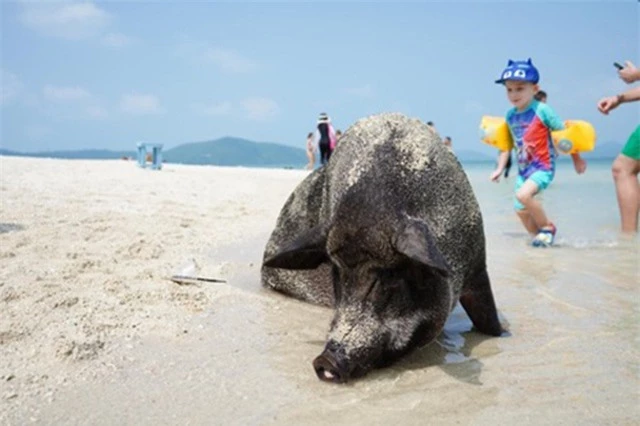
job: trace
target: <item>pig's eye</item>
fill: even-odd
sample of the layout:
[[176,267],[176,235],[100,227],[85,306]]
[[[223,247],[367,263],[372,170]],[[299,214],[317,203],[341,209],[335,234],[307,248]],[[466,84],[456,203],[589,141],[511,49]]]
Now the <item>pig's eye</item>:
[[398,268],[381,268],[376,271],[376,274],[381,284],[384,289],[394,289],[400,287],[404,285],[404,274],[402,270]]

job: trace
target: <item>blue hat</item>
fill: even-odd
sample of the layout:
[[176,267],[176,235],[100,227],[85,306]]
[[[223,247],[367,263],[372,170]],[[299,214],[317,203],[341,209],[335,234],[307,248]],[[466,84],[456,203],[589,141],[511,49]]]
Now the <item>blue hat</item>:
[[509,60],[507,66],[503,71],[500,79],[495,81],[495,83],[502,84],[509,80],[514,81],[521,81],[530,82],[534,84],[537,84],[539,80],[539,75],[538,71],[532,63],[530,58],[526,61],[517,61]]

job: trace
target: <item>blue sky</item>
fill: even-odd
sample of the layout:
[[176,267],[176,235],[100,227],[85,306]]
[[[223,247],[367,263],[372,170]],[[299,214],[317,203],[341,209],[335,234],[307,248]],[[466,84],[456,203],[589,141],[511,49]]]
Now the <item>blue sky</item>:
[[133,149],[137,141],[164,143],[166,147],[230,135],[260,141],[270,141],[304,147],[306,133],[313,130],[318,113],[326,111],[342,130],[359,118],[379,112],[395,111],[435,123],[441,134],[453,137],[454,148],[493,152],[478,141],[478,125],[482,114],[503,115],[509,107],[503,87],[493,83],[509,59],[532,59],[541,72],[541,87],[549,93],[549,103],[564,119],[583,119],[594,123],[600,142],[625,140],[640,118],[640,104],[624,105],[607,117],[596,112],[597,99],[626,89],[611,63],[631,60],[640,66],[640,6],[636,0],[587,2],[485,2],[425,2],[399,3],[363,2],[270,2],[238,3],[202,2],[1,2],[2,51],[1,148],[25,151],[89,148]]

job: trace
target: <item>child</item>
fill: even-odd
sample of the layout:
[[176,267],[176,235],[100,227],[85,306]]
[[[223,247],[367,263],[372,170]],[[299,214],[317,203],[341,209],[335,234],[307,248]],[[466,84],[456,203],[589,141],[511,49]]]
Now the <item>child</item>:
[[[526,230],[533,236],[532,245],[536,247],[547,247],[553,244],[557,228],[548,218],[540,202],[533,196],[548,187],[553,179],[555,171],[555,151],[551,137],[551,130],[560,130],[564,128],[563,122],[549,106],[534,99],[534,95],[538,92],[539,73],[530,60],[524,61],[509,61],[497,83],[505,86],[508,99],[514,107],[507,112],[506,120],[513,138],[518,168],[518,175],[515,187],[515,209]],[[505,151],[500,154],[497,167],[490,177],[492,181],[499,181],[511,152]],[[586,162],[577,154],[571,154],[576,172],[581,175],[586,169]]]

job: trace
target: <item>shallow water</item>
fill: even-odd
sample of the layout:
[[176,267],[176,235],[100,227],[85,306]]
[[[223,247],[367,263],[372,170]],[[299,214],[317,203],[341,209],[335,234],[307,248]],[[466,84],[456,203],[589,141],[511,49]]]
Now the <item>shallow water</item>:
[[56,404],[42,406],[35,421],[46,424],[374,424],[553,424],[635,424],[640,415],[639,323],[639,239],[619,237],[617,209],[607,164],[591,164],[586,176],[575,176],[569,164],[562,164],[554,183],[544,195],[544,205],[559,229],[557,248],[535,249],[527,245],[528,239],[511,208],[512,183],[490,184],[487,166],[469,166],[467,170],[484,214],[490,276],[501,319],[511,334],[494,339],[471,331],[471,322],[459,307],[454,311],[437,341],[415,352],[393,366],[342,386],[318,381],[310,362],[322,350],[332,311],[296,301],[259,288],[259,267],[267,231],[242,243],[211,250],[208,261],[222,258],[236,266],[209,310],[193,317],[189,326],[173,339],[145,338],[121,342],[100,362],[111,373],[68,386],[56,396]]

